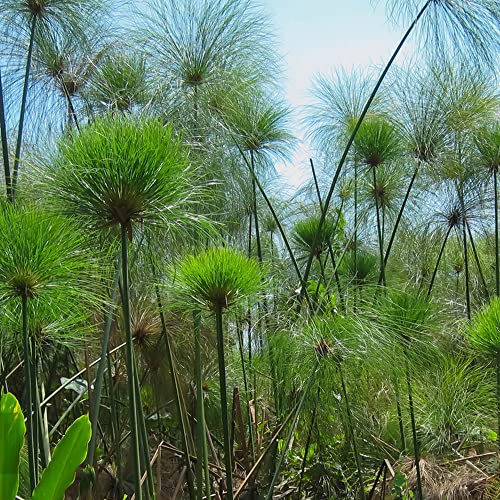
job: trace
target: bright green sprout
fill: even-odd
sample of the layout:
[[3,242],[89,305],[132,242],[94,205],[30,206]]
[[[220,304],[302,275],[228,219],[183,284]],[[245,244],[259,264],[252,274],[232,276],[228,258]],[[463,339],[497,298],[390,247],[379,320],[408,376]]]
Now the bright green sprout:
[[225,248],[213,248],[200,254],[189,256],[181,263],[176,276],[178,300],[182,303],[190,303],[193,308],[203,307],[212,310],[228,308],[249,296],[257,293],[261,287],[263,276],[262,270],[257,262],[233,250]]

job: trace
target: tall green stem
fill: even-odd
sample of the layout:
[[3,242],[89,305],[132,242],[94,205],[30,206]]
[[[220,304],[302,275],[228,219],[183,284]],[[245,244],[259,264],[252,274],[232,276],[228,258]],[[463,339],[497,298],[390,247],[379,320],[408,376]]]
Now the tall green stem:
[[128,233],[126,224],[121,224],[121,257],[123,296],[122,300],[123,318],[126,337],[127,376],[130,413],[130,425],[132,442],[133,470],[135,496],[137,500],[142,500],[140,468],[139,440],[137,416],[138,414],[134,375],[134,364],[133,341],[131,327],[129,293],[128,274]]
[[36,27],[37,23],[37,16],[33,14],[31,22],[30,37],[27,58],[22,95],[20,115],[18,127],[18,131],[15,154],[13,168],[12,191],[12,199],[14,199],[16,190],[19,167],[21,152],[23,133],[25,117],[26,105],[29,84],[29,80],[31,69],[31,64]]
[[33,450],[35,465],[35,481],[38,485],[39,478],[40,436],[40,430],[39,405],[36,404],[39,402],[38,394],[37,373],[37,364],[36,345],[34,337],[30,335],[30,359],[31,381],[31,392],[33,417],[33,426],[32,428],[34,452]]
[[262,185],[258,179],[253,169],[244,152],[239,145],[237,140],[232,136],[233,141],[243,159],[250,171],[251,175],[255,182],[270,211],[279,231],[293,266],[301,285],[302,294],[304,294],[309,305],[310,305],[309,298],[307,292],[307,283],[303,278],[285,232],[281,223]]
[[[338,179],[351,147],[362,123],[386,75],[407,39],[426,10],[433,2],[433,0],[428,0],[421,9],[401,40],[388,62],[381,74],[370,95],[362,111],[347,143],[338,164],[335,172],[326,198],[324,202],[324,206],[318,226],[314,242],[312,248],[316,247],[317,243],[336,185]],[[309,256],[303,276],[303,282],[307,283],[314,255],[312,251]]]
[[100,405],[105,369],[108,362],[107,358],[112,322],[114,306],[117,296],[118,284],[120,272],[120,262],[119,258],[116,265],[115,276],[111,291],[110,305],[106,311],[104,325],[104,333],[101,345],[101,355],[95,382],[91,406],[92,424],[92,433],[88,448],[87,459],[87,463],[93,464],[97,441],[97,424],[99,419]]
[[162,328],[162,333],[165,338],[165,342],[169,366],[175,394],[175,403],[181,431],[181,441],[182,449],[186,461],[187,475],[187,480],[190,498],[193,500],[195,497],[195,493],[192,474],[190,458],[190,449],[187,430],[188,428],[187,419],[185,416],[184,408],[173,355],[173,350],[167,328],[160,294],[158,284],[155,288],[157,301]]
[[397,377],[393,377],[393,382],[395,394],[397,410],[398,422],[399,427],[402,451],[406,450],[406,441],[405,437],[403,421],[401,403],[401,399],[399,389],[399,385]]
[[[262,250],[260,234],[259,221],[257,207],[257,202],[256,183],[255,178],[252,178],[252,185],[253,207],[253,213],[255,225],[255,232],[257,251],[257,255],[260,263],[263,258],[262,254]],[[255,172],[255,163],[254,152],[252,149],[250,152],[250,159],[252,171]]]
[[411,422],[413,443],[414,450],[417,485],[418,496],[417,500],[423,500],[424,498],[422,489],[422,485],[420,465],[420,459],[419,446],[416,429],[415,417],[411,383],[410,370],[407,352],[405,348],[404,355],[405,359],[406,375],[407,386],[409,405],[409,409]]
[[306,444],[304,449],[304,453],[302,461],[300,476],[298,493],[297,498],[301,498],[302,487],[303,483],[303,478],[308,457],[309,451],[312,435],[313,428],[316,421],[316,415],[320,397],[320,387],[318,386],[316,397],[316,399],[313,410],[306,440]]
[[454,226],[450,225],[449,226],[442,244],[433,272],[427,293],[427,297],[429,297],[432,291],[432,290],[437,273],[439,267],[440,261],[444,252],[445,247],[451,231],[453,227]]
[[194,312],[194,329],[195,351],[195,373],[196,395],[196,426],[197,430],[196,451],[196,496],[197,500],[201,500],[203,496],[203,463],[202,459],[203,453],[203,445],[205,438],[205,434],[203,413],[203,393],[202,380],[201,357],[200,321],[199,315],[199,311]]
[[253,217],[251,213],[249,217],[248,244],[248,257],[251,258],[252,254],[252,227]]
[[[343,306],[343,298],[341,285],[335,258],[332,246],[330,241],[327,242],[329,254],[332,262],[332,266],[334,270],[334,275],[337,287],[338,292],[339,304]],[[310,163],[319,204],[321,210],[323,210],[323,206],[322,199],[316,174],[314,164],[312,159],[310,159]],[[342,211],[342,203],[340,207],[339,212],[335,226],[335,230],[337,230],[341,215]],[[325,287],[327,285],[326,278],[324,280]],[[316,292],[316,296],[318,294],[319,288]],[[319,281],[318,284],[319,287]]]
[[10,169],[9,155],[7,135],[7,130],[5,116],[5,112],[3,94],[3,89],[1,73],[1,67],[0,70],[0,129],[1,141],[3,157],[4,173],[6,189],[7,199],[12,202],[12,183]]
[[467,244],[466,221],[465,214],[463,214],[462,219],[462,238],[464,259],[465,275],[466,304],[466,309],[467,319],[470,320],[471,318],[470,287],[468,255]]
[[250,405],[249,401],[250,397],[249,398],[250,393],[247,374],[246,365],[244,356],[243,335],[241,324],[237,324],[237,333],[240,356],[241,363],[242,367],[242,372],[245,391],[245,400],[247,412],[248,427],[249,433],[250,444],[252,453],[252,463],[255,463],[255,447],[253,427],[251,417]]
[[500,447],[500,351],[497,351],[496,356],[496,375],[497,381],[496,379],[497,385],[496,389],[497,409],[497,447]]
[[203,496],[203,470],[205,470],[205,494],[210,499],[210,488],[209,465],[205,458],[208,457],[205,427],[204,397],[203,390],[201,352],[201,316],[199,310],[194,313],[195,360],[196,405],[197,433],[197,449],[196,454],[197,458],[196,465],[197,499],[201,500]]
[[78,131],[80,131],[80,128],[75,109],[72,101],[71,96],[64,81],[62,80],[61,79],[60,83],[67,101],[68,107],[68,126],[72,125],[71,124],[71,120],[73,120]]
[[[384,269],[387,264],[390,254],[400,222],[412,189],[414,183],[418,173],[420,166],[420,162],[417,162],[417,165],[414,171],[406,192],[401,206],[396,219],[395,224],[393,229],[385,252],[384,261]],[[379,277],[378,284],[380,285],[382,282],[382,272]]]
[[222,308],[219,304],[215,310],[218,358],[221,405],[222,421],[223,427],[224,455],[226,474],[226,479],[227,491],[225,500],[233,500],[232,462],[230,436],[230,431],[228,417],[227,388],[226,383],[225,358],[224,340],[222,318]]
[[36,465],[35,454],[35,449],[33,437],[33,400],[31,374],[31,366],[30,345],[28,329],[27,310],[27,299],[26,294],[22,294],[22,325],[23,335],[24,357],[25,379],[25,385],[27,400],[27,406],[26,410],[27,420],[28,461],[29,466],[30,488],[30,492],[33,492],[36,486],[36,473],[35,469]]
[[135,389],[138,413],[137,414],[139,435],[140,455],[143,461],[143,468],[146,472],[147,488],[146,495],[149,499],[149,495],[154,498],[155,492],[153,474],[150,459],[150,452],[145,419],[140,391],[140,384],[137,365],[137,359],[134,354],[134,385]]
[[379,251],[380,267],[381,283],[385,286],[386,282],[385,277],[385,265],[384,261],[383,238],[383,234],[381,226],[380,215],[380,210],[378,200],[377,190],[376,167],[372,167],[373,186],[375,197],[376,216],[377,222],[377,227],[378,241]]
[[310,391],[319,367],[319,359],[317,359],[314,366],[296,409],[282,452],[275,467],[275,471],[265,500],[272,500],[274,496],[274,488],[287,454],[293,437],[300,418],[301,410],[307,395]]
[[356,464],[359,482],[360,482],[360,490],[362,499],[365,499],[364,483],[364,479],[361,466],[361,461],[355,437],[353,419],[348,398],[342,369],[340,362],[338,365],[338,370],[341,383],[342,393],[345,404],[348,420],[349,427],[349,431],[351,438]]
[[495,222],[495,272],[496,294],[498,296],[500,296],[500,274],[499,251],[499,232],[498,209],[498,194],[497,175],[497,171],[495,168],[493,172],[494,192],[494,208],[495,212],[494,216]]
[[479,258],[479,254],[478,253],[474,241],[470,225],[467,220],[466,222],[467,231],[473,254],[483,287],[486,296],[489,300],[489,294],[487,285]]
[[[358,277],[358,163],[356,159],[354,159],[354,245],[353,249],[354,267],[354,274],[356,281]],[[357,313],[357,287],[354,290],[354,312]]]
[[115,396],[113,379],[111,365],[111,354],[108,347],[106,359],[107,359],[108,390],[108,397],[110,402],[111,420],[111,424],[115,454],[115,461],[117,468],[118,496],[119,498],[123,498],[123,470],[121,458],[120,435],[120,428]]

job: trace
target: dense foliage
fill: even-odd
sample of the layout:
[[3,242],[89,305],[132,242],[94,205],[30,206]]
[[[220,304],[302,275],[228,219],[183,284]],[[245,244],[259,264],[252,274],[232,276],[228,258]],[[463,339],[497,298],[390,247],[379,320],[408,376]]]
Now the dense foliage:
[[[300,111],[315,156],[307,164],[313,179],[290,198],[275,173],[276,162],[289,159],[297,143],[290,109],[283,96],[279,60],[270,25],[252,0],[149,0],[130,7],[103,0],[0,0],[0,125],[3,174],[0,207],[0,380],[6,408],[0,422],[14,422],[8,438],[0,435],[0,489],[16,494],[19,449],[24,431],[15,394],[26,417],[26,446],[21,450],[19,496],[34,499],[67,453],[67,481],[84,458],[66,499],[181,498],[404,498],[433,499],[498,498],[500,491],[500,253],[498,212],[499,100],[496,69],[500,13],[499,0],[387,1],[389,14],[409,29],[386,67],[316,76],[312,84],[313,103]],[[52,449],[65,433],[75,434],[73,421],[85,423],[85,453]],[[394,62],[409,36],[422,48],[413,60]]]

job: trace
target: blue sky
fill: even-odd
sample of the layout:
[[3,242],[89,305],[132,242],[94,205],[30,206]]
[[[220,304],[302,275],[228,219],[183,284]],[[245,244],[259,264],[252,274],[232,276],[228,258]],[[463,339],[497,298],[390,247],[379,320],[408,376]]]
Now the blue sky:
[[[383,0],[375,4],[369,0],[352,0],[348,1],[336,0],[262,0],[262,7],[270,17],[277,39],[280,53],[284,56],[285,75],[284,82],[288,99],[295,110],[296,124],[293,131],[301,137],[302,133],[298,121],[299,108],[312,100],[309,93],[313,76],[318,73],[327,74],[342,66],[348,69],[373,65],[379,65],[387,61],[402,36],[403,28],[394,26],[388,19]],[[277,166],[284,182],[293,186],[298,186],[309,177],[308,159],[311,153],[305,144],[299,144],[295,156],[291,162]],[[406,52],[413,50],[410,45]]]

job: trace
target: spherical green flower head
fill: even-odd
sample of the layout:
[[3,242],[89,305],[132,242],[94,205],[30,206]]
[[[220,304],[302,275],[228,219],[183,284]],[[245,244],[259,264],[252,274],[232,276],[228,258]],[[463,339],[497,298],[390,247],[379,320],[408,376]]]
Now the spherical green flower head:
[[359,327],[353,319],[339,315],[327,317],[316,317],[311,320],[304,332],[307,338],[312,341],[316,356],[320,358],[326,357],[330,357],[337,363],[341,363],[347,357],[358,349],[358,339],[357,339]]
[[0,209],[0,301],[18,297],[24,297],[31,299],[58,294],[60,289],[81,288],[82,298],[85,294],[85,287],[89,280],[90,259],[86,248],[85,239],[67,219],[49,214],[34,208],[24,208],[17,206]]
[[490,173],[496,172],[500,171],[500,123],[495,123],[488,127],[483,127],[480,131],[475,140],[478,152],[478,163],[487,168]]
[[157,120],[118,116],[101,118],[82,128],[80,133],[60,143],[58,156],[53,164],[48,167],[47,189],[52,192],[55,199],[62,203],[64,211],[79,218],[84,224],[93,228],[104,228],[124,224],[131,234],[133,222],[144,223],[144,227],[159,226],[170,228],[176,225],[193,224],[197,218],[190,214],[188,207],[192,203],[197,190],[188,166],[185,152],[169,127],[165,127]]
[[408,343],[414,341],[419,340],[419,337],[429,332],[435,318],[434,310],[431,303],[425,295],[409,291],[403,291],[395,290],[387,295],[378,307],[377,315],[383,327],[393,332],[404,341]]
[[496,354],[500,351],[500,298],[494,297],[489,304],[482,308],[477,314],[471,323],[470,327],[466,332],[467,337],[472,346],[484,352]]
[[257,262],[233,250],[225,248],[214,248],[196,255],[188,256],[180,265],[177,272],[177,296],[180,302],[184,307],[189,306],[193,308],[205,307],[211,310],[219,310],[230,307],[245,298],[257,293],[260,288],[263,278],[263,274]]
[[313,215],[296,223],[293,229],[292,237],[298,249],[307,254],[312,253],[318,258],[328,247],[328,243],[333,243],[336,235],[336,226],[331,217],[327,217],[322,225],[317,240],[316,235],[318,231],[320,216]]
[[388,163],[396,159],[401,150],[400,138],[392,124],[383,117],[374,115],[368,115],[361,125],[354,141],[355,150],[359,160],[371,168],[375,168]]
[[[73,352],[85,346],[91,336],[96,332],[95,311],[94,304],[81,297],[77,288],[68,293],[68,286],[52,288],[49,295],[43,293],[27,301],[27,316],[28,330],[30,337],[34,339],[43,359],[50,359],[56,347],[63,346],[70,347]],[[4,346],[11,346],[16,349],[20,348],[19,341],[21,330],[22,305],[20,300],[11,300],[0,305],[0,335]],[[95,295],[94,300],[99,296]]]

